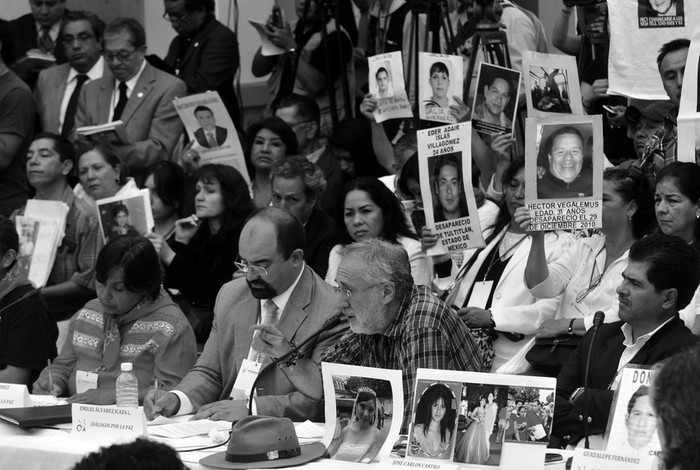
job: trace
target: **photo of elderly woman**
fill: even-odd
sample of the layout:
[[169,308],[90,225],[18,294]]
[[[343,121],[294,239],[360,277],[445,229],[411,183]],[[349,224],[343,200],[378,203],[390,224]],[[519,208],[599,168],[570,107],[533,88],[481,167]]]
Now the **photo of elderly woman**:
[[328,453],[331,459],[362,463],[369,463],[375,460],[385,441],[390,428],[392,403],[390,381],[358,377],[349,377],[333,376],[336,398],[336,426],[334,436],[328,447]]
[[410,438],[407,452],[407,456],[435,459],[445,459],[452,460],[454,436],[457,415],[456,408],[456,400],[453,391],[446,384],[438,383],[431,385],[424,390],[415,408],[414,420],[409,434]]

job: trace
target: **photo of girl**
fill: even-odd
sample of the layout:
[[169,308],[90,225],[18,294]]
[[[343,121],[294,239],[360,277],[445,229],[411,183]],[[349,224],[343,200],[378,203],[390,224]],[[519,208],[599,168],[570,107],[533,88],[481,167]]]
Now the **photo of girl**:
[[456,410],[454,393],[445,385],[438,383],[430,386],[424,391],[416,407],[408,452],[408,456],[437,459],[452,459],[452,446],[456,421]]

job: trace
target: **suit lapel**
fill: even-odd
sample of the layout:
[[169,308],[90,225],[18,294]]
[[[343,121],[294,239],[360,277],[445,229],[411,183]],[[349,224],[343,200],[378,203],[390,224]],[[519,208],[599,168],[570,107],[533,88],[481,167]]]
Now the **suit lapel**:
[[[309,305],[312,293],[312,277],[308,267],[309,266],[305,266],[299,282],[293,291],[282,314],[278,327],[288,341],[294,341],[296,333],[302,323],[306,319],[307,315],[304,309]],[[300,338],[297,340],[302,340],[307,338]]]
[[153,88],[155,81],[155,76],[154,69],[148,64],[147,64],[138,80],[124,109],[121,119],[124,122],[125,126],[138,109],[145,101]]
[[[113,107],[112,99],[114,90],[115,81],[113,77],[109,76],[100,82],[100,92],[96,102],[97,110],[98,122],[90,123],[91,125],[98,124],[103,124],[109,122],[110,114]],[[88,102],[87,107],[91,106]]]

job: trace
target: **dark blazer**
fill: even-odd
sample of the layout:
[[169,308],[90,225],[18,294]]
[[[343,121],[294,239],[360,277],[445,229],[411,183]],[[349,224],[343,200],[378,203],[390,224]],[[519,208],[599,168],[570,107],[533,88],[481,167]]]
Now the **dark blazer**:
[[[115,146],[116,151],[135,179],[143,178],[146,168],[159,161],[169,160],[176,143],[182,132],[183,126],[172,102],[174,98],[187,96],[185,84],[177,78],[152,66],[147,64],[139,78],[121,116],[128,139],[127,144]],[[98,80],[85,84],[81,91],[75,119],[75,127],[98,125],[107,123],[113,106],[112,97],[115,86],[115,79],[111,76],[105,76]]]
[[[7,46],[3,44],[3,48],[8,47],[8,65],[12,65],[13,62],[25,55],[28,50],[38,48],[38,33],[36,23],[31,13],[29,13],[9,22],[9,31],[12,39],[11,43]],[[42,68],[37,68],[25,69],[21,67],[14,68],[18,75],[32,88],[35,86],[38,75]],[[62,41],[62,37],[59,31],[53,51],[57,64],[61,64],[67,62]]]
[[[218,147],[224,144],[227,138],[227,129],[216,125],[215,132],[215,139]],[[198,128],[194,134],[195,138],[200,145],[206,148],[211,148],[205,134],[204,128]]]
[[[592,420],[590,427],[590,434],[599,434],[605,431],[614,393],[609,389],[616,375],[619,360],[625,348],[623,344],[624,336],[620,328],[625,322],[620,321],[613,323],[600,325],[592,353],[589,374],[589,390],[578,398],[574,407],[567,401],[576,388],[583,387],[587,354],[591,344],[593,329],[588,331],[577,348],[562,369],[557,379],[557,388],[552,435],[560,438],[570,434],[572,444],[583,438],[583,423],[578,416],[583,414],[583,406],[587,394],[589,401],[589,414]],[[629,364],[652,365],[678,352],[687,346],[700,341],[700,337],[695,336],[677,316],[653,335],[630,362]]]
[[237,98],[233,86],[234,78],[239,66],[239,56],[237,39],[235,33],[211,16],[205,22],[200,30],[189,40],[179,35],[173,39],[165,59],[166,63],[175,70],[177,76],[186,83],[188,94],[201,93],[211,89],[218,92],[234,123],[239,126],[240,115]]
[[[240,278],[225,284],[219,292],[214,310],[214,321],[210,336],[199,359],[194,367],[175,389],[185,393],[196,410],[205,404],[228,399],[243,361],[248,357],[253,334],[249,327],[257,323],[260,313],[260,301],[252,296],[244,278]],[[303,273],[288,301],[277,326],[287,340],[298,344],[317,331],[332,313],[337,302],[334,289],[305,266]],[[293,420],[323,420],[323,400],[314,401],[299,393],[279,367],[274,367],[262,376],[258,384],[257,412],[261,415],[287,417]],[[321,353],[340,338],[347,330],[347,323],[342,323],[337,328],[323,334],[306,348],[303,357],[312,359],[320,364]],[[263,368],[270,362],[269,356],[263,362]]]
[[329,254],[332,248],[339,243],[333,218],[320,210],[315,208],[305,226],[305,242],[304,258],[306,262],[321,278],[325,278],[328,267]]

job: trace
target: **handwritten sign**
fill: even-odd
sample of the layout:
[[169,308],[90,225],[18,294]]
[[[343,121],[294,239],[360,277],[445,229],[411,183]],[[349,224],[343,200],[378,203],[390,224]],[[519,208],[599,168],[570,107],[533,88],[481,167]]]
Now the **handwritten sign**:
[[32,406],[26,385],[4,383],[0,383],[0,408],[18,408]]
[[147,436],[146,420],[141,408],[131,407],[103,406],[80,404],[72,404],[72,421],[71,434],[77,438],[87,440],[103,440],[117,437],[122,438],[133,438]]
[[417,131],[421,192],[426,218],[427,226],[433,229],[438,238],[437,245],[427,250],[427,255],[436,255],[483,246],[483,239],[477,213],[477,208],[471,184],[471,123],[467,122]]

